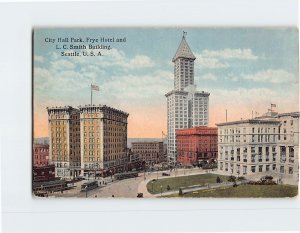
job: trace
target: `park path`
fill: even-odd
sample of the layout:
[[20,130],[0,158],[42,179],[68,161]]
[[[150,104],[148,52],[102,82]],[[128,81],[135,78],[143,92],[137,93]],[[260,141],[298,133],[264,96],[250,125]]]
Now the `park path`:
[[[160,195],[154,194],[154,195],[148,192],[147,187],[147,183],[154,179],[165,179],[177,177],[187,176],[200,174],[204,174],[208,173],[208,171],[197,168],[192,168],[194,169],[179,169],[170,173],[170,176],[162,176],[162,172],[167,172],[165,171],[159,172],[157,176],[156,177],[152,175],[153,176],[148,176],[148,178],[140,182],[138,187],[138,191],[139,193],[143,193],[143,196],[146,198],[157,197],[161,195],[159,194]],[[171,194],[176,193],[178,193],[178,191],[179,190],[171,192],[165,192],[166,196],[169,193]]]
[[[188,193],[196,191],[207,190],[217,188],[225,187],[229,187],[233,186],[234,183],[232,182],[225,182],[221,183],[218,183],[208,184],[204,186],[197,185],[193,186],[185,187],[182,188],[183,193]],[[179,192],[179,190],[172,190],[174,191],[165,192],[152,195],[154,197],[169,196],[167,195],[178,194]],[[239,185],[246,183],[246,181],[237,181],[236,184]]]

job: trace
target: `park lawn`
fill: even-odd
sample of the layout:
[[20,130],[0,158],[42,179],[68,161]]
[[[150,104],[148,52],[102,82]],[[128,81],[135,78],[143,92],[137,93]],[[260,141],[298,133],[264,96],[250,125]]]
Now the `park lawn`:
[[[160,179],[153,181],[153,191],[152,188],[152,181],[147,182],[147,190],[152,194],[157,194],[161,192],[165,192],[170,191],[179,190],[180,187],[184,187],[196,185],[202,185],[210,183],[216,183],[216,180],[218,176],[224,181],[227,181],[228,177],[226,176],[212,174],[206,173],[208,174],[202,174],[186,176],[176,177],[166,178]],[[170,190],[166,190],[168,185],[170,186]]]
[[187,193],[181,196],[177,194],[167,196],[170,197],[193,197],[191,198],[208,197],[226,198],[230,197],[249,198],[253,197],[258,198],[258,197],[265,198],[276,198],[289,197],[293,197],[297,196],[298,192],[298,186],[294,185],[240,185],[237,187],[227,187],[208,190],[204,190]]

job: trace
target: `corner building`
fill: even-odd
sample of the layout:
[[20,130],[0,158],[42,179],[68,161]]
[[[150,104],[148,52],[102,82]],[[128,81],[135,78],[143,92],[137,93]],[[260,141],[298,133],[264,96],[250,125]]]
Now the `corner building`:
[[55,176],[64,178],[68,179],[72,179],[80,174],[80,129],[79,110],[69,106],[63,107],[55,107],[47,108],[48,113],[49,151],[49,163],[55,165]]
[[98,174],[108,171],[114,172],[123,171],[128,162],[127,149],[127,119],[129,114],[125,112],[103,105],[87,105],[79,108],[80,112],[80,125],[81,147],[81,169],[82,175],[88,175],[90,172]]
[[176,131],[177,153],[178,153],[177,162],[178,162],[184,165],[189,165],[196,164],[202,161],[210,162],[214,162],[217,158],[218,143],[217,128],[213,127],[200,126],[200,127],[189,128],[185,129],[180,129]]
[[168,139],[167,156],[169,165],[175,166],[177,160],[176,139],[176,129],[190,128],[198,126],[207,126],[209,117],[209,93],[203,91],[199,93],[196,89],[196,85],[194,85],[194,62],[196,58],[190,48],[186,41],[185,36],[183,36],[180,44],[172,61],[174,64],[174,89],[166,94],[167,100],[167,117]]
[[217,124],[219,137],[218,142],[218,168],[220,172],[229,175],[245,176],[250,179],[258,179],[265,175],[270,175],[279,180],[285,183],[293,184],[297,184],[299,180],[299,112],[278,114],[273,112],[269,112],[263,116],[248,120],[244,120]]

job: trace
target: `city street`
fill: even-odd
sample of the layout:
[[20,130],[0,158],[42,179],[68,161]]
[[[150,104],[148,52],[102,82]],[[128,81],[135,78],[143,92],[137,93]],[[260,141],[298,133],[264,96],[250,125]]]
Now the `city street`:
[[51,194],[48,196],[63,197],[76,197],[85,198],[86,196],[90,198],[108,198],[117,197],[132,198],[136,198],[138,193],[143,193],[144,197],[155,197],[147,191],[146,185],[150,180],[155,179],[161,179],[174,177],[179,176],[184,176],[196,174],[203,174],[207,171],[197,168],[193,168],[191,169],[181,169],[173,170],[170,174],[170,176],[162,176],[162,173],[168,171],[151,172],[147,173],[139,173],[139,177],[115,181],[111,182],[111,178],[105,178],[107,185],[99,187],[95,189],[91,190],[86,193],[86,192],[80,190],[82,184],[88,180],[83,180],[79,182],[75,183],[75,187],[65,191],[61,193],[56,192],[55,194]]

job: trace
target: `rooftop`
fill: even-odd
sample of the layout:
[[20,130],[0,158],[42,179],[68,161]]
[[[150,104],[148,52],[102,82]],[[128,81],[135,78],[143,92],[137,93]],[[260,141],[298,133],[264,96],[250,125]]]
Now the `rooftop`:
[[128,116],[130,114],[121,110],[115,109],[115,108],[104,105],[94,105],[94,104],[92,105],[88,104],[90,105],[78,106],[80,110],[81,111],[87,109],[85,110],[92,109],[97,109],[102,110],[106,109],[112,111],[118,112]]
[[275,119],[259,119],[253,118],[255,119],[249,119],[236,121],[220,123],[216,124],[218,126],[232,125],[241,124],[246,124],[244,123],[253,124],[279,124],[280,122],[280,121],[274,118]]
[[195,60],[196,58],[192,52],[190,48],[185,39],[185,35],[184,37],[183,35],[182,40],[177,50],[175,55],[172,60],[173,62],[179,58],[187,58]]

